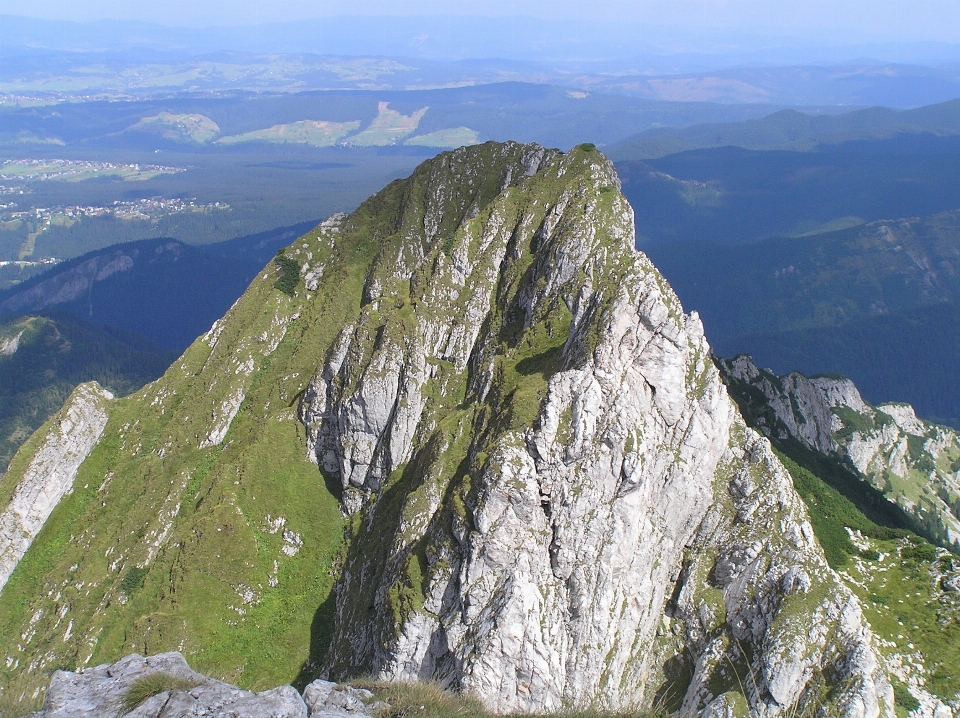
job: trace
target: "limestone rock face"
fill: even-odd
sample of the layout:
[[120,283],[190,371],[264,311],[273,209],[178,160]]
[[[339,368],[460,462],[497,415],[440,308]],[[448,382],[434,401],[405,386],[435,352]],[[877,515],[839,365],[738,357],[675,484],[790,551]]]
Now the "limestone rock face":
[[[489,312],[508,246],[521,251],[511,233],[518,219],[527,224],[526,241],[537,227],[529,225],[551,208],[544,206],[518,218],[515,203],[524,199],[516,186],[560,153],[535,146],[505,145],[483,161],[467,152],[453,153],[433,164],[418,183],[419,196],[405,207],[399,245],[383,249],[364,285],[364,305],[359,323],[344,328],[326,364],[310,384],[301,407],[301,417],[310,432],[310,452],[325,469],[339,476],[351,506],[357,508],[359,495],[378,490],[391,472],[410,458],[415,433],[429,401],[425,388],[431,380],[446,379],[443,362],[464,373]],[[405,307],[412,316],[407,324],[391,323],[392,336],[378,336],[384,315]],[[341,216],[321,226],[331,236],[350,231],[349,219]],[[503,206],[488,210],[485,194],[506,194]],[[441,238],[451,243],[449,251],[436,252]],[[494,187],[482,188],[484,178],[492,175]],[[472,235],[482,224],[481,237]]]
[[20,340],[24,332],[22,331],[12,336],[0,339],[0,356],[10,356],[18,352]]
[[106,404],[114,397],[94,382],[79,386],[54,418],[39,447],[35,451],[15,488],[7,506],[0,514],[0,591],[4,587],[11,574],[62,497],[71,492],[78,469],[100,437],[107,423]]
[[[802,503],[767,441],[746,427],[722,385],[696,314],[686,316],[673,292],[644,255],[634,250],[633,217],[610,162],[584,148],[564,155],[526,147],[502,152],[501,185],[484,208],[414,203],[396,244],[385,244],[366,281],[366,303],[358,321],[346,327],[303,397],[299,413],[309,433],[311,457],[343,485],[343,511],[354,516],[355,531],[337,590],[337,617],[328,668],[333,675],[369,672],[394,680],[431,679],[472,692],[499,711],[548,711],[571,707],[631,708],[664,701],[688,714],[747,710],[771,716],[817,696],[827,675],[840,687],[835,703],[842,714],[867,718],[892,714],[893,696],[856,600],[830,570],[814,537]],[[471,183],[471,169],[453,155],[420,182],[424,197],[443,198]],[[731,693],[722,705],[714,699],[718,684]],[[349,219],[327,231],[350,232]]]
[[[838,456],[889,499],[912,512],[926,525],[942,525],[942,531],[932,539],[949,542],[960,541],[960,517],[954,504],[960,507],[960,436],[955,430],[918,419],[911,405],[892,403],[871,406],[864,401],[852,381],[842,377],[807,377],[797,372],[780,377],[756,367],[750,357],[742,355],[730,360],[719,360],[727,376],[749,391],[759,392],[764,408],[756,414],[757,424],[767,435],[782,438],[792,437],[815,451]],[[890,475],[896,478],[897,488],[889,481]],[[772,416],[766,416],[765,406],[772,410]]]

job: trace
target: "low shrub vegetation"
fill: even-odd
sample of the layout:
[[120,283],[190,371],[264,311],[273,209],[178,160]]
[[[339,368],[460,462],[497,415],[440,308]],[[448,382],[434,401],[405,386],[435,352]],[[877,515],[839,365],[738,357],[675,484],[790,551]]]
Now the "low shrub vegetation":
[[920,707],[920,703],[910,692],[907,686],[898,680],[894,679],[892,685],[894,691],[895,705],[895,709],[901,709],[908,713]]
[[285,256],[282,249],[274,259],[274,262],[280,270],[280,275],[274,285],[276,289],[291,296],[295,295],[297,286],[300,278],[300,267],[297,261]]

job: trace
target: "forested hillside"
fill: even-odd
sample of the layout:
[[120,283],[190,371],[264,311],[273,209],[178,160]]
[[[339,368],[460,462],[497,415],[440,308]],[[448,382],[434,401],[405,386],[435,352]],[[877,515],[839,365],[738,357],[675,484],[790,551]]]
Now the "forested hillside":
[[21,444],[54,413],[58,410],[77,384],[95,380],[118,397],[128,394],[160,376],[176,355],[132,334],[108,327],[98,326],[67,314],[53,314],[48,316],[27,316],[0,319],[0,472],[5,471],[10,460]]

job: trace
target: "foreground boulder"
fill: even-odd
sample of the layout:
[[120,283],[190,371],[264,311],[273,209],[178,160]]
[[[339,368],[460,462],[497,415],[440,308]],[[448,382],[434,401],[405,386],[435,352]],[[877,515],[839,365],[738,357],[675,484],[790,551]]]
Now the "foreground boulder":
[[207,677],[192,670],[180,653],[170,652],[146,658],[132,654],[113,664],[94,667],[78,673],[57,671],[52,678],[43,709],[35,718],[85,718],[111,716],[134,718],[191,718],[205,716],[224,718],[370,718],[372,711],[364,701],[372,697],[370,692],[317,680],[305,690],[303,697],[290,685],[258,693],[253,693]]

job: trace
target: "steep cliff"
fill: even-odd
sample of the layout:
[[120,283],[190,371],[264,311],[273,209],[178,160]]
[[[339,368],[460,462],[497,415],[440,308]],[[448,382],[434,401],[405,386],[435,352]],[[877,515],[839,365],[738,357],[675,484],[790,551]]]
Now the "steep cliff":
[[78,490],[61,502],[62,520],[36,540],[0,595],[0,628],[8,692],[30,697],[51,664],[86,665],[133,650],[149,654],[177,647],[201,669],[246,685],[327,672],[336,677],[368,673],[391,679],[430,679],[473,692],[497,711],[550,711],[569,707],[640,708],[659,703],[686,714],[763,715],[822,707],[849,716],[893,715],[893,694],[858,601],[827,565],[799,495],[767,441],[745,425],[720,380],[696,314],[687,316],[660,274],[634,246],[633,216],[611,164],[590,145],[565,154],[531,145],[489,144],[439,155],[369,200],[350,216],[335,216],[290,246],[223,318],[156,382],[111,407],[109,424],[77,476]]
[[780,377],[756,367],[750,357],[742,355],[722,363],[725,373],[748,391],[759,391],[763,410],[757,414],[758,427],[769,436],[792,437],[814,451],[840,458],[887,498],[913,515],[921,528],[934,540],[960,548],[960,436],[955,430],[919,419],[910,405],[893,402],[872,407],[864,401],[853,382],[843,377],[829,376],[807,377],[797,372]]

